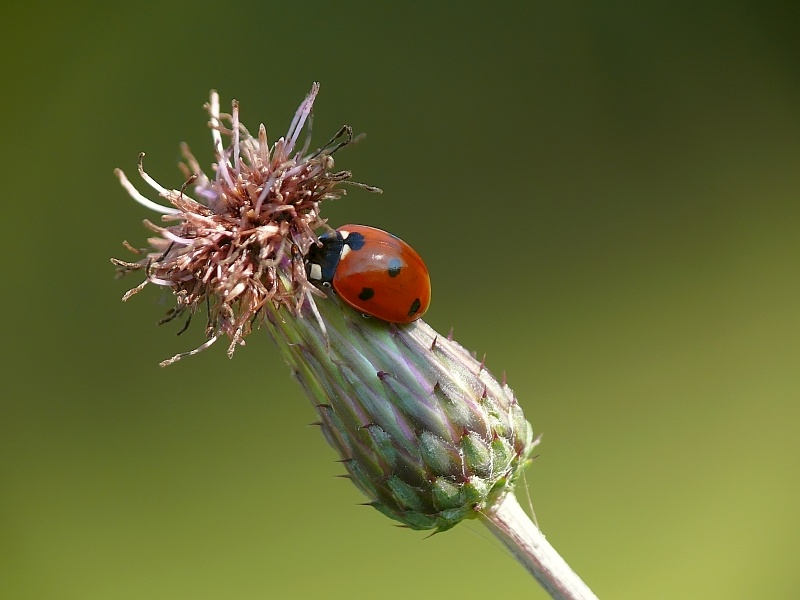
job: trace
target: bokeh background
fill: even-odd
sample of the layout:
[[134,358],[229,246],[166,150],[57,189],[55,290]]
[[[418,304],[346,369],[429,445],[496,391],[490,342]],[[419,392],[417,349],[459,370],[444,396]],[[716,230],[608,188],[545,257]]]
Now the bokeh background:
[[411,242],[426,259],[433,276],[434,300],[427,321],[483,355],[496,374],[505,371],[543,443],[526,479],[541,527],[574,568],[604,598],[788,598],[797,596],[800,522],[800,279],[800,10],[797,2],[680,2],[379,3],[153,2],[129,3],[6,3],[0,11],[3,134],[0,146],[3,334],[0,415],[0,597],[27,599],[418,598],[547,597],[476,522],[433,537],[399,528],[362,502],[315,427],[313,411],[263,330],[228,360],[224,344],[164,370],[157,362],[202,341],[202,324],[176,339],[177,326],[154,327],[171,300],[152,287],[123,306],[119,299],[138,279],[115,280],[109,256],[126,257],[119,242],[144,243],[146,210],[131,201],[111,173],[119,165],[135,180],[137,153],[147,151],[146,168],[167,187],[180,187],[178,143],[186,140],[205,165],[213,157],[203,104],[211,87],[241,102],[245,124],[266,123],[273,138],[281,134],[313,81],[321,81],[313,130],[320,145],[345,122],[369,137],[337,155],[337,165],[386,190],[382,197],[356,191],[326,210],[333,225],[359,221],[388,229]]

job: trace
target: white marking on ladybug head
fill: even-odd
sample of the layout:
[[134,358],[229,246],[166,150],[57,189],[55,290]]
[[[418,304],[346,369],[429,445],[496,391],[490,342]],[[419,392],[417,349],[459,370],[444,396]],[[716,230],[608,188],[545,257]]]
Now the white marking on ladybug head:
[[322,280],[322,272],[320,264],[311,263],[309,271],[309,279],[314,280]]
[[345,258],[347,254],[351,251],[351,247],[349,245],[345,244],[342,248],[340,255],[340,260]]
[[340,230],[338,232],[343,240],[346,240],[350,234],[350,232],[346,230]]

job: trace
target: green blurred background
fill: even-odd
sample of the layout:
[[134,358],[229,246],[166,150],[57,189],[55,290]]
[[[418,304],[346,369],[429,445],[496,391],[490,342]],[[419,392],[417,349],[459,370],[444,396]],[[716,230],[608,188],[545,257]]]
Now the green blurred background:
[[202,341],[202,325],[176,339],[177,326],[153,327],[171,301],[153,287],[124,306],[119,297],[139,280],[114,280],[109,256],[126,257],[119,242],[144,243],[146,211],[128,198],[111,173],[119,165],[135,179],[137,153],[147,151],[146,167],[163,185],[180,187],[178,143],[187,140],[204,166],[213,157],[203,104],[211,87],[241,102],[244,123],[281,135],[313,81],[322,82],[313,130],[320,145],[345,122],[369,137],[337,155],[337,165],[386,190],[380,197],[357,191],[326,209],[333,225],[359,221],[388,229],[411,242],[427,260],[435,288],[428,323],[482,354],[496,374],[504,371],[544,444],[526,476],[539,522],[553,544],[602,598],[797,598],[800,533],[800,280],[800,8],[797,2],[575,2],[394,4],[161,2],[17,4],[0,9],[3,135],[1,154],[4,335],[0,411],[0,597],[27,599],[170,599],[547,597],[475,522],[436,536],[400,529],[361,502],[316,428],[313,411],[263,330],[228,360],[223,345],[163,370],[157,362]]

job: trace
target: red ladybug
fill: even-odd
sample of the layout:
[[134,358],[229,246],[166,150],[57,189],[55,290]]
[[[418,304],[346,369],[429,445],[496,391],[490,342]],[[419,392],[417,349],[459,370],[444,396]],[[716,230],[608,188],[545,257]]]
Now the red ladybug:
[[389,322],[409,323],[422,316],[428,308],[431,295],[430,279],[427,268],[417,253],[405,242],[383,230],[361,225],[344,225],[332,233],[320,236],[321,246],[312,246],[306,257],[306,270],[308,279],[332,286],[342,299],[361,312]]

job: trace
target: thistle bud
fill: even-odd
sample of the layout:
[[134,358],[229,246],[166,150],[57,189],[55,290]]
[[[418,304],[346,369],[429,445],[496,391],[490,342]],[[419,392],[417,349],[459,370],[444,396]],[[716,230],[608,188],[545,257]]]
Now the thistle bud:
[[298,316],[271,309],[267,320],[269,329],[308,396],[316,405],[323,434],[340,455],[351,478],[378,511],[412,528],[446,530],[464,519],[474,517],[509,490],[527,462],[534,444],[532,430],[508,385],[499,383],[478,360],[449,338],[440,336],[421,320],[401,326],[361,316],[329,290],[327,298],[302,306]]
[[[309,117],[318,89],[316,84],[298,110],[286,136],[269,145],[263,124],[255,137],[240,123],[237,103],[230,114],[221,114],[217,94],[213,93],[209,107],[216,159],[213,178],[204,174],[188,149],[184,147],[186,184],[179,190],[165,189],[146,174],[140,161],[140,174],[171,206],[155,204],[140,194],[121,171],[117,173],[123,185],[136,200],[163,213],[164,226],[144,222],[156,234],[134,262],[113,260],[121,272],[145,271],[145,281],[125,295],[125,300],[149,283],[172,288],[177,303],[164,322],[202,307],[208,313],[207,340],[201,347],[163,362],[164,366],[210,346],[223,335],[230,339],[229,356],[257,323],[265,323],[296,376],[318,411],[323,434],[340,456],[348,474],[377,510],[411,528],[445,530],[466,518],[474,517],[506,495],[527,463],[534,445],[532,430],[508,385],[498,382],[479,361],[450,338],[439,335],[421,320],[401,325],[362,316],[329,288],[317,287],[307,280],[304,257],[318,240],[317,230],[331,230],[320,216],[320,203],[343,195],[351,173],[333,171],[333,154],[354,139],[346,126],[325,146],[308,153],[309,141],[297,151],[298,136]],[[232,140],[224,146],[223,135]]]

